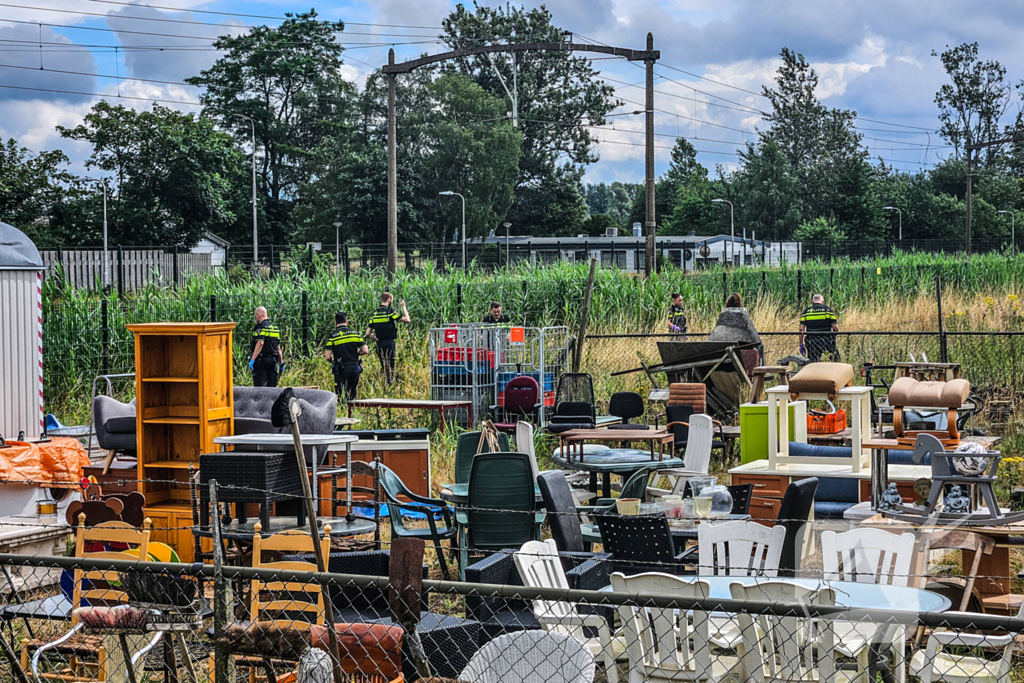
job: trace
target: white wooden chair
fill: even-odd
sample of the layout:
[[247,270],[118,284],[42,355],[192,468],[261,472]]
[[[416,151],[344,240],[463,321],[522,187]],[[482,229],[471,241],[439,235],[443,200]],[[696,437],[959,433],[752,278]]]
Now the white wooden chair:
[[[754,576],[777,577],[786,531],[780,524],[770,528],[751,521],[735,521],[718,523],[702,523],[698,528],[698,553],[699,575]],[[738,621],[732,616],[713,615],[710,620],[712,641],[716,646],[727,649],[737,649],[742,641]]]
[[[625,653],[625,643],[621,637],[614,637],[604,616],[599,614],[580,614],[575,605],[564,601],[533,600],[532,607],[534,616],[544,629],[571,636],[582,642],[593,656],[604,664],[606,679],[611,683],[618,683],[618,673],[615,661]],[[568,590],[569,586],[559,558],[555,540],[542,541],[528,541],[513,556],[524,585],[537,588],[559,588]],[[586,637],[583,626],[597,628],[598,638]]]
[[[908,586],[915,547],[915,536],[909,532],[899,535],[881,529],[857,528],[846,532],[823,531],[821,535],[823,576],[826,580],[845,581],[900,586]],[[892,632],[896,679],[901,683],[906,680],[906,668],[903,660],[906,640],[906,629],[900,626],[883,627],[877,623],[836,620],[835,625],[838,652],[856,659],[858,680],[868,681],[869,673],[870,643],[882,627]]]
[[527,630],[499,636],[479,649],[456,679],[476,683],[593,683],[595,670],[594,658],[578,640],[567,635],[540,630]]
[[[742,636],[741,658],[746,680],[755,683],[832,683],[836,677],[835,645],[836,637],[831,618],[785,617],[741,612],[737,615]],[[832,606],[836,603],[833,589],[816,589],[781,580],[760,582],[749,586],[737,582],[730,585],[731,595],[735,600],[806,606]]]
[[[913,655],[910,665],[911,673],[923,683],[935,683],[942,681],[949,683],[1010,683],[1012,659],[1014,648],[1014,634],[977,634],[941,629],[930,634],[926,647]],[[967,648],[989,650],[1000,650],[1000,656],[996,658],[949,652],[945,648],[954,648],[961,651]],[[1016,616],[1024,618],[1024,604]],[[965,614],[961,612],[950,612],[949,614]]]
[[[729,667],[717,656],[713,661],[709,639],[709,621],[707,612],[692,610],[692,624],[684,610],[628,605],[618,607],[629,660],[630,683],[663,682],[692,682],[717,681],[727,673]],[[707,598],[711,587],[704,580],[689,581],[668,574],[651,572],[626,577],[623,573],[615,573],[610,577],[613,591],[634,594],[663,594],[689,598]]]
[[707,476],[711,458],[714,420],[707,414],[695,414],[690,417],[689,423],[670,423],[666,428],[679,424],[688,425],[689,430],[682,468],[670,468],[657,471],[653,479],[656,483],[662,477],[667,477],[672,485],[672,489],[648,488],[648,496],[655,497],[670,495],[682,495],[688,477]]

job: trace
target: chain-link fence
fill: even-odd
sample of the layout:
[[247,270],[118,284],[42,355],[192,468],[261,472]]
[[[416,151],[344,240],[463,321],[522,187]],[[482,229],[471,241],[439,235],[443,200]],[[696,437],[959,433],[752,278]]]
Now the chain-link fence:
[[[345,518],[321,518],[315,541],[306,528],[275,515],[269,530],[216,513],[192,527],[153,528],[152,523],[104,522],[67,530],[69,558],[0,554],[0,628],[7,660],[0,663],[0,681],[147,681],[396,681],[435,677],[446,680],[543,683],[626,680],[853,681],[1023,680],[1016,642],[1024,623],[1012,598],[990,605],[989,597],[1001,590],[1011,598],[1016,577],[1006,556],[975,563],[996,537],[1004,548],[1014,528],[921,530],[913,525],[867,520],[752,519],[743,513],[718,522],[673,517],[665,507],[622,516],[612,508],[581,519],[576,510],[547,509],[543,528],[536,510],[457,504],[451,516],[461,533],[440,551],[457,559],[466,548],[461,581],[436,581],[438,556],[432,546],[399,539],[393,510],[377,540],[359,548],[326,538]],[[181,538],[181,530],[213,538],[199,544],[195,563],[175,563],[155,538]],[[443,501],[435,509],[400,503],[404,529],[436,527]],[[565,530],[568,524],[601,548],[567,550]],[[501,525],[504,543],[485,543],[485,527]]]

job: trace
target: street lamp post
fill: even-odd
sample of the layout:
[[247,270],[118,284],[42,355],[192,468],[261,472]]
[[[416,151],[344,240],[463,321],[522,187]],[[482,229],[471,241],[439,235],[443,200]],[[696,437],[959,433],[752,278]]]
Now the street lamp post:
[[506,230],[506,268],[510,268],[509,236],[511,224],[510,222],[504,222],[503,226]]
[[334,222],[332,226],[336,228],[336,268],[340,269],[340,228],[343,224],[340,222]]
[[1008,214],[1011,219],[1011,247],[1015,252],[1015,217],[1013,212],[1008,210],[1001,210],[997,212],[1000,214]]
[[232,114],[232,116],[246,119],[250,122],[252,135],[252,214],[253,236],[253,267],[256,268],[258,261],[257,207],[257,200],[256,167],[256,149],[255,126],[254,119],[244,114]]
[[467,257],[466,227],[465,216],[465,198],[459,193],[451,191],[443,191],[438,194],[444,196],[458,196],[462,201],[462,226],[461,230],[462,254],[462,262],[464,272],[468,270]]
[[730,266],[734,265],[735,248],[734,241],[734,209],[732,201],[721,199],[713,199],[712,203],[727,203],[730,207],[730,234],[731,238],[730,245]]
[[901,243],[902,241],[902,214],[901,210],[897,207],[891,206],[885,206],[882,210],[893,211],[898,211],[898,227],[898,238]]
[[103,286],[106,287],[110,280],[109,273],[108,242],[107,196],[107,178],[101,180],[91,179],[85,179],[89,182],[97,183],[101,185],[103,194],[102,208],[103,214],[103,240],[102,263],[102,270],[101,277]]

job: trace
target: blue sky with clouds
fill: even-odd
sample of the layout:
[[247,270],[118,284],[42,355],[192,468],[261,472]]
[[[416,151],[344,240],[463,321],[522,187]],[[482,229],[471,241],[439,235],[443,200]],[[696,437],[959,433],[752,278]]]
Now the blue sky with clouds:
[[[650,30],[663,57],[656,69],[657,172],[665,169],[673,136],[691,137],[705,166],[736,165],[736,148],[754,137],[767,101],[754,93],[771,80],[782,45],[804,53],[821,75],[819,95],[828,105],[855,109],[861,118],[857,122],[871,151],[907,171],[926,168],[949,153],[938,136],[934,93],[945,79],[940,64],[930,51],[966,41],[979,41],[983,58],[1000,59],[1015,84],[1024,78],[1024,54],[1018,43],[1024,24],[1024,3],[1011,1],[829,0],[554,0],[546,3],[558,25],[573,32],[578,43],[588,40],[641,49]],[[79,171],[88,146],[59,139],[54,126],[75,126],[101,94],[129,106],[144,108],[157,99],[184,111],[196,111],[197,89],[180,82],[216,61],[211,38],[257,23],[276,24],[276,20],[204,13],[211,11],[276,17],[314,7],[324,18],[349,22],[339,40],[349,44],[342,72],[360,84],[374,66],[385,63],[392,42],[399,60],[445,50],[436,40],[441,20],[456,4],[448,0],[373,0],[341,2],[149,0],[129,5],[123,0],[11,0],[0,7],[0,138],[13,137],[30,149],[64,148]],[[588,169],[588,181],[641,181],[643,176],[643,117],[623,116],[611,119],[614,130],[597,130],[601,160]],[[617,59],[594,62],[624,100],[643,102],[643,69]],[[634,111],[638,105],[627,102],[622,111]],[[1016,96],[1010,114],[1019,108]]]

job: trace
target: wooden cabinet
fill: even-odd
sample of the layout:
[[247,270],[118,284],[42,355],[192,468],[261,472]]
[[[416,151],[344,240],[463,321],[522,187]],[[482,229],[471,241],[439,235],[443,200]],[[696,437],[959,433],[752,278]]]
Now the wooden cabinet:
[[235,323],[157,323],[126,326],[135,336],[136,396],[139,489],[146,497],[146,513],[153,522],[153,538],[174,547],[183,561],[191,563],[194,553],[194,544],[190,530],[192,523],[188,477],[189,464],[198,467],[199,453],[216,451],[213,438],[233,434],[233,397],[232,334]]
[[[381,441],[363,440],[352,445],[353,460],[372,462],[375,457],[386,466],[397,474],[410,491],[421,496],[431,496],[430,465],[430,455],[429,440],[403,441]],[[331,482],[328,478],[320,483],[321,499],[320,514],[330,515]],[[372,488],[372,477],[365,475],[356,475],[353,480],[353,485]],[[372,495],[367,493],[353,493],[353,500],[372,500]],[[344,498],[345,478],[341,475],[338,479],[339,497]],[[336,454],[338,464],[344,464],[344,450],[340,449]],[[339,510],[339,514],[345,514],[343,505]]]

